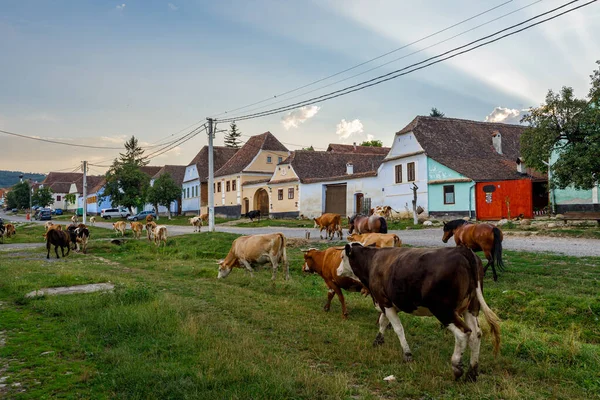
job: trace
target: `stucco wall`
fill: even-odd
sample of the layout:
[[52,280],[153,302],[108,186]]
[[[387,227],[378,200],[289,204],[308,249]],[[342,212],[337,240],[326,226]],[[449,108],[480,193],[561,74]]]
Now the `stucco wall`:
[[[200,190],[199,181],[200,180],[196,179],[191,181],[185,182],[182,185],[182,190],[185,194],[183,195],[182,202],[182,212],[197,212],[199,206]],[[187,198],[187,191],[188,187],[191,195]],[[195,195],[196,191],[197,186],[198,196]]]
[[284,164],[282,165],[278,165],[274,172],[272,177],[271,180],[272,182],[282,180],[296,179],[298,178],[292,166],[288,164]]
[[[382,204],[390,206],[398,212],[412,215],[412,203],[413,197],[412,184],[414,183],[418,186],[417,195],[417,206],[421,206],[425,211],[422,215],[427,215],[429,207],[428,204],[428,179],[427,158],[424,153],[400,159],[384,162],[380,168],[378,176],[379,183],[384,190]],[[411,162],[415,162],[415,182],[407,182],[407,164]],[[395,183],[395,166],[402,163],[402,183]],[[410,143],[410,150],[417,148],[414,143]],[[410,153],[410,151],[405,151],[402,153]]]
[[[269,185],[271,192],[270,197],[271,205],[270,209],[272,213],[278,213],[295,212],[299,211],[298,202],[298,196],[299,190],[295,189],[299,184],[291,182],[290,183],[274,184]],[[292,189],[294,194],[292,199],[288,199],[288,189]],[[279,200],[278,196],[278,192],[280,189],[283,190],[283,199]]]
[[[265,151],[261,150],[257,155],[253,161],[243,170],[246,171],[251,171],[255,172],[258,171],[273,172],[278,163],[278,157],[281,157],[282,161],[288,157],[288,152],[282,151]],[[268,157],[271,157],[271,163],[266,162]]]
[[[441,164],[430,158],[427,158],[429,182],[434,181],[449,181],[442,183],[429,184],[428,191],[428,208],[429,212],[441,213],[468,212],[471,208],[474,216],[475,204],[475,191],[471,189],[475,182],[453,182],[453,180],[462,179],[468,179],[465,176]],[[444,204],[444,196],[443,187],[449,185],[454,185],[455,200],[454,204]],[[469,203],[469,196],[471,200]]]

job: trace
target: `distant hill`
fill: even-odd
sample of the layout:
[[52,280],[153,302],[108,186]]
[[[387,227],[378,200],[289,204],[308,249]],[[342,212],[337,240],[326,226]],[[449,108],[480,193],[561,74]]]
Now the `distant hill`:
[[0,188],[8,188],[12,186],[20,181],[19,175],[23,174],[24,175],[23,179],[31,179],[34,181],[40,182],[45,179],[46,175],[42,174],[34,173],[26,173],[18,171],[12,171],[0,170]]

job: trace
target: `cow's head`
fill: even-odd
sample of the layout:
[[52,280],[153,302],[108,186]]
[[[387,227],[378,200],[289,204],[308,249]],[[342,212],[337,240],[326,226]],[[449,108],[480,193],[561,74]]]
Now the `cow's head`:
[[313,218],[314,224],[314,228],[318,228],[320,226],[319,223],[318,218]]
[[347,236],[347,240],[350,242],[355,242],[359,241],[358,237],[358,234],[352,234],[352,233]]
[[221,279],[226,277],[229,275],[233,268],[232,269],[233,266],[227,264],[226,262],[227,261],[222,259],[217,262],[219,266],[218,273],[218,277],[216,278]]
[[346,244],[343,252],[341,257],[340,264],[336,271],[337,275],[341,277],[346,277],[354,279],[358,281],[358,277],[354,273],[351,267],[349,259],[352,255],[352,250],[353,246],[360,246],[360,244]]
[[354,230],[354,224],[356,216],[352,216],[354,217],[348,217],[348,223],[349,227],[348,228],[348,233],[351,234]]
[[315,248],[311,248],[306,250],[301,250],[304,254],[304,261],[305,261],[302,268],[302,271],[306,273],[314,273],[315,271],[314,267],[315,263],[313,256],[313,252],[318,250]]

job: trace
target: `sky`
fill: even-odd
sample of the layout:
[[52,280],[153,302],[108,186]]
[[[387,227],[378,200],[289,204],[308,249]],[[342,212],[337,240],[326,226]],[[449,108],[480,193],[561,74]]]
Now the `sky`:
[[[0,134],[0,169],[42,172],[76,169],[83,159],[97,165],[108,165],[128,137],[136,136],[149,154],[158,148],[152,146],[183,135],[210,116],[228,118],[279,107],[336,90],[424,60],[566,3],[552,0],[421,1],[417,2],[346,0],[233,0],[207,1],[179,0],[59,0],[55,1],[3,0],[0,5],[0,130],[71,143],[107,147],[112,149],[87,149],[33,141]],[[328,101],[261,118],[237,121],[245,141],[248,136],[270,131],[291,150],[312,146],[324,150],[328,143],[352,143],[375,138],[390,146],[395,133],[418,115],[427,115],[434,106],[450,117],[517,124],[528,107],[541,105],[548,90],[570,85],[580,98],[588,94],[590,76],[600,55],[600,15],[600,2],[471,52],[368,89]],[[151,165],[188,164],[207,140],[207,134],[201,134],[169,152],[152,159]],[[286,93],[400,48],[387,56],[300,90]],[[408,45],[498,5],[496,9],[413,44]],[[106,168],[91,166],[91,174],[102,174]],[[223,144],[223,132],[218,132],[214,144]],[[228,129],[228,123],[220,123],[218,130]]]

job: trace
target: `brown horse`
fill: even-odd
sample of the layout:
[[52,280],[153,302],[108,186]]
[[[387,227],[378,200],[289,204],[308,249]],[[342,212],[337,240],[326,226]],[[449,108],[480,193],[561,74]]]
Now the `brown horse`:
[[444,224],[443,230],[444,234],[442,240],[445,244],[454,235],[455,241],[457,246],[462,245],[475,251],[483,251],[488,262],[484,268],[484,274],[491,264],[494,282],[497,278],[496,265],[499,271],[504,271],[504,265],[502,259],[502,245],[503,235],[500,229],[490,224],[473,224],[461,219],[457,219]]
[[387,233],[388,231],[387,224],[385,218],[381,217],[377,215],[367,216],[358,214],[348,219],[349,223],[349,234],[352,234],[354,230],[357,234],[369,233]]

